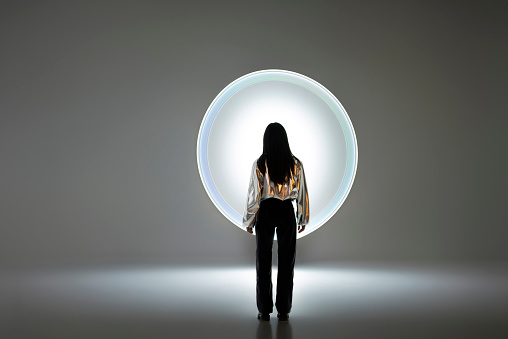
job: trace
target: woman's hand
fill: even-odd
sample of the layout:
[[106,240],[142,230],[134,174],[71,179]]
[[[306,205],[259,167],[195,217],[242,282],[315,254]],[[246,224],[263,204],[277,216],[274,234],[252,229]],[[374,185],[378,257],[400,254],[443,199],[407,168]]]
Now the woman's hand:
[[248,233],[253,234],[253,228],[249,227],[246,228],[246,229]]
[[300,233],[304,231],[305,229],[305,225],[299,225],[298,228],[298,233]]

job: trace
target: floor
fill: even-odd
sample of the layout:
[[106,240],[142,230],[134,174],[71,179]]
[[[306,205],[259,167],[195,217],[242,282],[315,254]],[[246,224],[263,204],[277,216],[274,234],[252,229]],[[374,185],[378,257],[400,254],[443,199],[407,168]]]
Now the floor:
[[256,319],[254,267],[166,267],[162,266],[110,267],[5,271],[0,276],[0,338],[235,338],[457,338],[508,339],[508,265],[451,265],[387,266],[361,264],[357,265],[296,267],[293,307],[289,323],[278,322],[274,313],[270,322],[260,322]]

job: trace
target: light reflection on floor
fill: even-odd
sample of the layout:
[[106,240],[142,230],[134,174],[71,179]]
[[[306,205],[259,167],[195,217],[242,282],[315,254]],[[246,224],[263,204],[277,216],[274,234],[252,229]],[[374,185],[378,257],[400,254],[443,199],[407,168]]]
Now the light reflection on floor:
[[[296,267],[293,309],[289,323],[278,323],[274,315],[269,323],[259,323],[255,318],[255,267],[122,267],[5,272],[0,277],[0,338],[192,338],[389,338],[508,338],[508,266],[427,266],[411,267],[349,266]],[[272,276],[275,284],[276,268]]]

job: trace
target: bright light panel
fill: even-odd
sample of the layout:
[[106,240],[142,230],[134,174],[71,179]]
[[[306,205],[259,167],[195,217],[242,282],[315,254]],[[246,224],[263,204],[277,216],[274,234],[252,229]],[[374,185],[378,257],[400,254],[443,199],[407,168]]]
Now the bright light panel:
[[210,105],[202,121],[197,142],[197,158],[199,170],[204,187],[216,207],[234,224],[243,229],[242,218],[247,196],[247,192],[252,164],[261,155],[263,134],[267,125],[272,122],[279,122],[285,127],[293,154],[301,160],[304,166],[309,194],[310,208],[310,220],[305,232],[297,234],[299,238],[314,231],[328,221],[338,210],[346,198],[354,181],[357,165],[358,153],[356,137],[352,124],[344,108],[334,95],[319,83],[301,74],[284,70],[263,70],[245,75],[234,81],[221,91]]

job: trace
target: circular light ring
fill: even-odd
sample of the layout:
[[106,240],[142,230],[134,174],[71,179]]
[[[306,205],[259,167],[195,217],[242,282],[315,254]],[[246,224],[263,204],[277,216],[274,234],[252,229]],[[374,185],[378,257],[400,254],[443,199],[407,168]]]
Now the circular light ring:
[[252,84],[267,81],[280,81],[292,83],[305,88],[313,93],[323,100],[334,113],[339,122],[345,137],[347,155],[345,172],[341,184],[333,198],[325,208],[317,215],[313,216],[311,210],[311,217],[304,234],[297,233],[299,238],[316,230],[330,219],[341,206],[350,192],[356,173],[358,158],[358,151],[356,135],[349,117],[341,103],[331,92],[318,82],[301,74],[285,70],[271,69],[252,72],[237,79],[224,88],[211,103],[204,117],[200,127],[197,143],[197,159],[200,176],[206,191],[212,201],[222,214],[234,224],[243,229],[242,220],[243,216],[238,214],[223,198],[215,186],[210,170],[208,160],[208,149],[207,144],[214,120],[225,103],[237,92]]

